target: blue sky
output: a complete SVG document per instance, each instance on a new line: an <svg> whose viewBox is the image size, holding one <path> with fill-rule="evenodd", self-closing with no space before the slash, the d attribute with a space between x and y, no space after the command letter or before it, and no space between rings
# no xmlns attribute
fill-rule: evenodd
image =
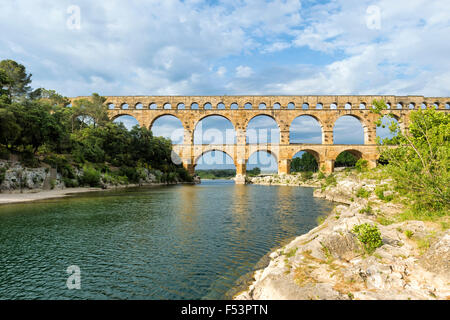
<svg viewBox="0 0 450 320"><path fill-rule="evenodd" d="M450 96L450 14L450 2L446 0L334 0L330 1L294 0L230 0L224 1L174 0L132 1L44 0L0 0L0 59L11 58L25 65L33 75L33 86L53 89L66 96L90 95L93 91L103 95L271 95L336 94L340 95L371 94Z"/></svg>

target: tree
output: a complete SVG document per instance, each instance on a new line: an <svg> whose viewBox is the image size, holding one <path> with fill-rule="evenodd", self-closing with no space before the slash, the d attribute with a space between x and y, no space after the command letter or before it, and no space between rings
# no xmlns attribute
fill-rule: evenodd
<svg viewBox="0 0 450 320"><path fill-rule="evenodd" d="M356 157L351 153L347 151L343 151L345 152L340 153L336 159L335 164L336 167L354 167L357 161Z"/></svg>
<svg viewBox="0 0 450 320"><path fill-rule="evenodd" d="M13 100L19 97L26 96L32 88L28 85L31 83L31 74L27 74L24 66L20 64L15 61L9 59L0 61L0 69L4 74L7 78L7 82L3 84L9 98Z"/></svg>
<svg viewBox="0 0 450 320"><path fill-rule="evenodd" d="M0 96L8 96L8 87L10 84L10 80L5 71L1 69L0 70Z"/></svg>
<svg viewBox="0 0 450 320"><path fill-rule="evenodd" d="M38 88L30 93L30 99L35 100L39 100L40 102L49 104L52 107L58 106L62 107L66 107L69 103L69 100L56 92L55 90L48 90L44 88Z"/></svg>
<svg viewBox="0 0 450 320"><path fill-rule="evenodd" d="M89 125L91 121L94 127L98 126L102 126L109 122L109 119L106 107L103 103L107 100L105 98L100 96L95 92L90 98L86 99L80 99L75 102L73 107L72 107L74 111L72 119L72 130L73 132L75 122L78 120L79 124L79 128Z"/></svg>
<svg viewBox="0 0 450 320"><path fill-rule="evenodd" d="M385 167L392 177L396 187L401 193L409 199L415 212L419 214L448 214L450 210L450 115L444 112L440 112L432 109L424 110L419 109L410 113L409 131L399 132L396 126L392 126L391 131L397 132L397 136L392 139L387 145L380 146L381 155L388 163ZM374 112L382 115L381 111L387 108L384 101L374 101L375 108ZM395 147L389 146L395 142Z"/></svg>
<svg viewBox="0 0 450 320"><path fill-rule="evenodd" d="M247 175L252 176L259 176L257 175L261 174L261 169L258 167L256 167L252 169L247 171Z"/></svg>
<svg viewBox="0 0 450 320"><path fill-rule="evenodd" d="M61 136L63 135L63 127L57 122L55 117L50 113L48 108L36 101L29 101L27 100L21 103L13 103L8 109L13 112L16 119L17 124L21 129L21 134L15 141L11 141L11 144L17 149L25 150L29 147L34 154L39 147L46 143L53 144L61 140Z"/></svg>
<svg viewBox="0 0 450 320"><path fill-rule="evenodd" d="M315 158L312 154L306 152L300 157L294 158L291 163L291 172L313 171L314 172L318 170L318 164Z"/></svg>
<svg viewBox="0 0 450 320"><path fill-rule="evenodd" d="M6 108L0 108L0 144L3 144L7 149L11 149L14 142L20 137L21 131L21 127L17 124L17 120L13 112L12 112Z"/></svg>

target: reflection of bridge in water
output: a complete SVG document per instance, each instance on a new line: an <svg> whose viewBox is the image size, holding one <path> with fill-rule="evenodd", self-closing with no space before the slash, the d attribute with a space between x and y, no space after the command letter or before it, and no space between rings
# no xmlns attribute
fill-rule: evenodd
<svg viewBox="0 0 450 320"><path fill-rule="evenodd" d="M324 168L327 173L333 172L335 159L342 151L349 151L358 158L366 159L371 167L375 167L379 156L376 143L376 125L379 115L370 112L373 99L383 99L391 108L383 114L391 114L399 123L401 130L408 130L410 111L422 108L435 108L449 113L450 98L431 98L420 96L108 96L106 101L109 115L113 120L124 115L132 116L143 126L150 128L157 119L163 116L170 115L179 119L183 125L184 133L183 143L172 147L179 156L184 166L190 173L194 173L197 162L202 155L213 150L224 152L230 156L236 167L238 181L243 181L246 173L246 164L252 154L259 151L266 151L274 156L278 163L278 174L290 173L290 163L294 155L301 151L310 152L316 159L320 168ZM219 145L194 144L194 131L199 121L210 116L222 116L231 122L236 132L236 143ZM269 116L278 124L280 135L280 143L256 144L247 144L246 133L249 122L255 117L262 115ZM295 144L290 142L289 137L291 124L296 118L305 115L313 117L320 125L322 133L322 144ZM333 130L335 122L342 116L351 116L359 120L364 130L364 145L343 145L333 144ZM79 97L72 100L86 97Z"/></svg>

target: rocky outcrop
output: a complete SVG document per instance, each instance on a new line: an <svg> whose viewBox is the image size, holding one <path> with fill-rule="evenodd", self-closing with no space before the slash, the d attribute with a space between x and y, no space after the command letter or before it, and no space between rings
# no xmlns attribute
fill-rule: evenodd
<svg viewBox="0 0 450 320"><path fill-rule="evenodd" d="M450 270L450 234L447 233L432 245L419 260L420 264L426 269L431 272L444 276L449 274Z"/></svg>
<svg viewBox="0 0 450 320"><path fill-rule="evenodd" d="M0 182L0 192L9 192L18 191L26 189L34 190L56 188L63 188L64 186L61 175L55 171L48 167L30 168L23 167L19 162L0 161L0 169L2 173L2 178Z"/></svg>
<svg viewBox="0 0 450 320"><path fill-rule="evenodd" d="M253 177L247 177L247 184L275 185L296 186L319 187L321 182L317 178L317 174L314 174L312 178L306 179L299 174L283 174L281 175L269 175Z"/></svg>
<svg viewBox="0 0 450 320"><path fill-rule="evenodd" d="M24 167L20 162L0 160L0 192L8 193L23 192L29 192L27 191L37 192L44 190L63 189L67 187L61 174L55 169L46 164L42 164L42 167L32 168ZM147 169L144 169L143 179L142 177L137 185L149 185L158 183L158 179L157 176L161 176L163 172L157 171L151 171ZM102 174L99 184L99 187L106 189L121 186L120 184L114 183L111 181L109 176ZM83 174L83 169L73 168L76 177L81 177ZM75 181L78 179L74 179L71 181Z"/></svg>
<svg viewBox="0 0 450 320"><path fill-rule="evenodd" d="M337 205L321 224L306 234L298 237L285 246L271 253L268 267L254 272L253 281L247 290L236 295L234 299L377 299L450 299L450 272L449 265L450 233L431 223L419 221L386 222L398 213L400 205L379 200L372 192L377 184L373 181L343 175L337 177L336 185L316 190L315 195L346 203ZM382 243L372 254L365 251L353 228L364 223L377 227L381 235ZM368 193L367 198L360 198L355 195L362 186Z"/></svg>

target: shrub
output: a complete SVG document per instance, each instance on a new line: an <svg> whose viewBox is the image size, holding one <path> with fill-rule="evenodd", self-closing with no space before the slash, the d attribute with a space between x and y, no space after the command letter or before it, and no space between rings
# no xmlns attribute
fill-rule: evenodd
<svg viewBox="0 0 450 320"><path fill-rule="evenodd" d="M381 216L377 216L377 222L384 226L386 226L394 223L394 221L390 219L380 215Z"/></svg>
<svg viewBox="0 0 450 320"><path fill-rule="evenodd" d="M356 195L359 198L363 198L367 199L370 195L371 192L367 190L362 187L357 190Z"/></svg>
<svg viewBox="0 0 450 320"><path fill-rule="evenodd" d="M384 184L384 185L377 186L374 191L376 196L381 200L387 202L389 202L393 200L394 196L391 194L387 196L384 195L385 191L388 191L388 186Z"/></svg>
<svg viewBox="0 0 450 320"><path fill-rule="evenodd" d="M382 245L382 240L380 230L375 226L365 223L363 224L354 226L352 232L356 234L358 239L363 245L365 251L369 254L373 253L376 249Z"/></svg>
<svg viewBox="0 0 450 320"><path fill-rule="evenodd" d="M10 158L10 153L7 149L0 146L0 159L9 160Z"/></svg>
<svg viewBox="0 0 450 320"><path fill-rule="evenodd" d="M313 176L313 173L310 171L305 171L301 173L302 179L306 181L306 180L310 180Z"/></svg>
<svg viewBox="0 0 450 320"><path fill-rule="evenodd" d="M337 182L335 176L331 174L330 175L326 177L325 181L325 185L327 186L331 185L332 186L336 186Z"/></svg>
<svg viewBox="0 0 450 320"><path fill-rule="evenodd" d="M317 224L320 225L325 221L327 217L325 216L318 216L316 220Z"/></svg>
<svg viewBox="0 0 450 320"><path fill-rule="evenodd" d="M31 168L36 168L40 166L39 160L33 155L35 154L29 151L30 150L26 150L21 154L20 158L21 162L23 165L23 166Z"/></svg>
<svg viewBox="0 0 450 320"><path fill-rule="evenodd" d="M77 179L72 179L65 177L63 177L63 181L65 186L68 188L75 188L79 186L79 184Z"/></svg>
<svg viewBox="0 0 450 320"><path fill-rule="evenodd" d="M411 238L412 237L414 233L410 230L405 230L405 234L407 238Z"/></svg>
<svg viewBox="0 0 450 320"><path fill-rule="evenodd" d="M392 178L395 190L408 198L408 205L412 208L414 218L428 218L446 215L450 212L450 177L449 173L450 145L450 114L430 109L420 110L410 112L410 119L409 130L405 132L398 131L398 126L394 124L390 130L398 135L392 139L384 138L383 145L396 144L397 148L382 148L381 156L387 163L386 170ZM376 112L381 114L380 110L387 109L384 101L374 101Z"/></svg>
<svg viewBox="0 0 450 320"><path fill-rule="evenodd" d="M359 172L364 172L368 170L368 161L363 159L359 159L356 163L355 165L355 169Z"/></svg>
<svg viewBox="0 0 450 320"><path fill-rule="evenodd" d="M61 177L66 177L71 179L75 178L75 175L72 167L67 159L64 155L60 155L54 154L47 156L44 160L44 162L52 166L52 168L57 168L57 171L63 176Z"/></svg>
<svg viewBox="0 0 450 320"><path fill-rule="evenodd" d="M319 171L318 175L318 179L324 179L325 178L325 174L321 171Z"/></svg>
<svg viewBox="0 0 450 320"><path fill-rule="evenodd" d="M0 170L0 184L4 181L6 173L6 169L5 167L1 167Z"/></svg>
<svg viewBox="0 0 450 320"><path fill-rule="evenodd" d="M296 248L292 248L289 252L286 253L286 257L289 258L293 257L293 255L294 257L298 249L296 246Z"/></svg>
<svg viewBox="0 0 450 320"><path fill-rule="evenodd" d="M367 205L367 206L359 210L359 214L360 213L364 214L363 213L369 214L372 213L372 208L370 204Z"/></svg>
<svg viewBox="0 0 450 320"><path fill-rule="evenodd" d="M100 172L91 166L87 165L83 166L83 174L81 178L81 184L84 185L88 185L92 187L95 187L99 185L101 176Z"/></svg>

